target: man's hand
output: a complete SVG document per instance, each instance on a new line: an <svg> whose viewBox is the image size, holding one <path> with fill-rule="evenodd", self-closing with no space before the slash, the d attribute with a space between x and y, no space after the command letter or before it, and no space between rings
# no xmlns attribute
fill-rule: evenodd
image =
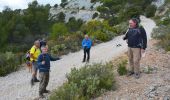
<svg viewBox="0 0 170 100"><path fill-rule="evenodd" d="M146 52L145 51L144 49L141 49L141 52L142 54Z"/></svg>
<svg viewBox="0 0 170 100"><path fill-rule="evenodd" d="M46 64L45 63L45 61L42 61L42 65Z"/></svg>

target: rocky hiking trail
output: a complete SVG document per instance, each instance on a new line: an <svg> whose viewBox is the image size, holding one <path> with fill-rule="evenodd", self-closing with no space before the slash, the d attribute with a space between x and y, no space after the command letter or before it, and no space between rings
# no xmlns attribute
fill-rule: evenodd
<svg viewBox="0 0 170 100"><path fill-rule="evenodd" d="M22 69L16 72L10 74L4 77L0 77L0 100L32 100L38 97L38 91L39 85L38 83L34 86L31 89L30 82L31 75L28 71L28 69L22 68ZM52 62L51 65L50 80L47 88L51 91L62 85L66 80L65 74L70 72L73 67L79 68L84 65L86 64L82 62L83 52L82 50L75 53L71 53L67 55L62 56L62 58L60 61ZM90 64L95 63L106 62L110 61L119 56L124 54L127 50L127 46L126 42L122 40L122 36L119 36L108 42L99 44L99 45L92 47L91 52L91 57ZM120 90L115 91L116 94L117 92L121 94L121 89L123 88L126 90L122 90L122 95L123 93L126 99L126 94L130 98L129 94L126 93L137 93L135 91L139 90L138 87L140 85L144 86L144 81L148 81L147 80L153 84L157 84L153 85L153 91L154 89L156 92L161 86L166 89L168 85L160 85L158 86L156 85L159 83L165 84L164 79L160 78L158 74L156 72L156 76L155 74L147 74L142 75L142 78L138 80L134 80L133 78L120 77L116 77L118 82L123 86L120 86ZM150 19L148 19L143 16L141 16L142 24L146 30L148 37L148 39L151 39L151 33L153 29L156 25L154 21ZM118 95L114 96L114 92L110 92L112 94L105 97L104 95L101 100L114 100L112 96L117 97L115 96L120 96ZM138 84L136 88L128 89L124 88L126 87L124 86L129 87L134 84ZM165 66L164 72L162 69L162 73L169 73ZM169 75L167 74L163 74L163 75L167 77L165 78L167 83L168 84L168 77L165 75ZM120 48L116 46L117 44L121 44ZM148 77L154 76L154 78L150 79ZM152 91L147 94L150 95L148 94L153 92ZM156 62L161 62L159 61L158 61ZM150 85L148 84L147 84L145 85ZM156 88L156 90L155 90L155 86Z"/></svg>
<svg viewBox="0 0 170 100"><path fill-rule="evenodd" d="M123 76L118 76L120 75L116 74L116 81L118 86L116 91L110 92L108 92L104 94L100 97L95 100L170 100L170 60L169 62L170 57L170 53L166 53L164 50L160 49L155 46L156 45L158 41L154 40L150 40L149 43L148 48L146 52L146 56L142 58L141 63L141 78L139 79L135 79L132 75L131 77ZM127 59L127 55L125 54L118 58L119 59L123 59L123 58Z"/></svg>

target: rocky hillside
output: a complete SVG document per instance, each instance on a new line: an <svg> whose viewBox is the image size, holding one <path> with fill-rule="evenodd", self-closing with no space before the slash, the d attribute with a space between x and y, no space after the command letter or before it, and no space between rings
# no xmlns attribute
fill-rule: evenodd
<svg viewBox="0 0 170 100"><path fill-rule="evenodd" d="M141 65L141 78L137 80L132 76L133 77L119 76L117 73L116 76L117 86L118 86L116 91L104 93L102 97L97 98L96 100L139 100L169 100L170 98L170 83L169 85L170 79L170 69L169 65L170 63L169 61L170 57L170 53L164 51L163 49L157 48L156 44L159 42L155 40L151 40L149 43L148 48L146 52L146 56L142 58ZM121 62L121 59L127 59L127 54L125 54L118 58ZM115 59L113 62L115 63Z"/></svg>
<svg viewBox="0 0 170 100"><path fill-rule="evenodd" d="M91 3L93 2L91 2L92 0L70 0L70 1L66 3L63 7L61 5L56 7L51 8L50 13L50 17L53 18L57 18L58 14L62 12L65 14L65 21L68 22L69 20L69 18L74 17L77 19L82 19L84 21L91 21L89 20L93 19L93 15L96 13L100 15L100 12L97 11L97 7L102 6L104 5L102 1L104 1L105 0L94 0L95 2ZM156 0L151 3L151 4L156 6L158 8L162 6L165 2L165 0ZM111 9L107 6L104 7L106 8L104 8L107 13L107 9ZM117 7L115 7L115 9L114 8L110 10L113 10L114 13L115 12L117 11L114 11ZM126 6L131 5L127 3L124 8L126 9ZM119 6L124 6L120 3L118 3ZM96 19L99 19L99 16L97 16ZM96 1L98 1L97 3ZM101 1L100 3L99 1ZM108 5L107 3L106 5ZM122 7L121 8L122 10Z"/></svg>
<svg viewBox="0 0 170 100"><path fill-rule="evenodd" d="M99 2L91 3L91 0L70 0L67 5L63 8L60 6L56 8L55 7L50 10L51 16L52 17L56 18L54 17L61 12L62 12L66 15L65 20L67 23L69 19L69 18L74 17L77 19L82 19L84 21L88 21L92 19L94 13L97 13L95 12L100 13L98 12L97 12L96 8L101 5L103 4Z"/></svg>

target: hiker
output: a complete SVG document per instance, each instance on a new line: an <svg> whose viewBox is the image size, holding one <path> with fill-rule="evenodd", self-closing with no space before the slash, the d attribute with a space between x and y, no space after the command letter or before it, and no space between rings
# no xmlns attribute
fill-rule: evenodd
<svg viewBox="0 0 170 100"><path fill-rule="evenodd" d="M37 78L37 72L38 64L37 63L38 57L41 53L40 48L40 43L38 40L34 42L34 46L32 46L32 48L30 50L30 60L33 66L32 67L33 72L32 73L31 84L33 87L34 83L35 82L39 82L39 80Z"/></svg>
<svg viewBox="0 0 170 100"><path fill-rule="evenodd" d="M39 88L39 94L40 98L43 98L44 97L43 93L48 93L51 91L47 90L46 91L47 84L48 86L49 79L50 65L50 61L53 61L60 60L60 58L56 58L50 57L52 56L48 54L48 47L46 46L42 46L41 49L42 53L39 55L38 60L39 77L40 81Z"/></svg>
<svg viewBox="0 0 170 100"><path fill-rule="evenodd" d="M84 50L84 55L83 62L85 62L86 60L86 53L88 57L87 56L87 62L89 62L90 56L90 50L92 45L92 41L91 40L88 36L89 35L85 35L85 37L82 42L82 46Z"/></svg>
<svg viewBox="0 0 170 100"><path fill-rule="evenodd" d="M129 20L129 29L128 29L124 38L124 40L127 40L128 47L128 51L129 65L130 68L127 76L130 76L134 74L134 76L136 79L140 78L140 64L141 56L145 51L145 50L147 47L147 37L145 29L141 26L139 26L139 20L135 18L131 18L133 19Z"/></svg>
<svg viewBox="0 0 170 100"><path fill-rule="evenodd" d="M47 44L47 42L45 38L42 38L40 41L40 49L42 46L46 46Z"/></svg>

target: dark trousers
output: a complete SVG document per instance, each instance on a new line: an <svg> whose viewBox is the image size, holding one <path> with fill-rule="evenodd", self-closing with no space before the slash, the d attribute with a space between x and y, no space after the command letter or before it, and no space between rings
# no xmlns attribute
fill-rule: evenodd
<svg viewBox="0 0 170 100"><path fill-rule="evenodd" d="M83 62L85 62L86 60L86 53L87 55L87 60L88 62L90 58L90 48L84 48L84 55Z"/></svg>
<svg viewBox="0 0 170 100"><path fill-rule="evenodd" d="M42 95L44 91L45 91L49 81L49 72L40 72L39 75L40 82L39 87L39 94Z"/></svg>

